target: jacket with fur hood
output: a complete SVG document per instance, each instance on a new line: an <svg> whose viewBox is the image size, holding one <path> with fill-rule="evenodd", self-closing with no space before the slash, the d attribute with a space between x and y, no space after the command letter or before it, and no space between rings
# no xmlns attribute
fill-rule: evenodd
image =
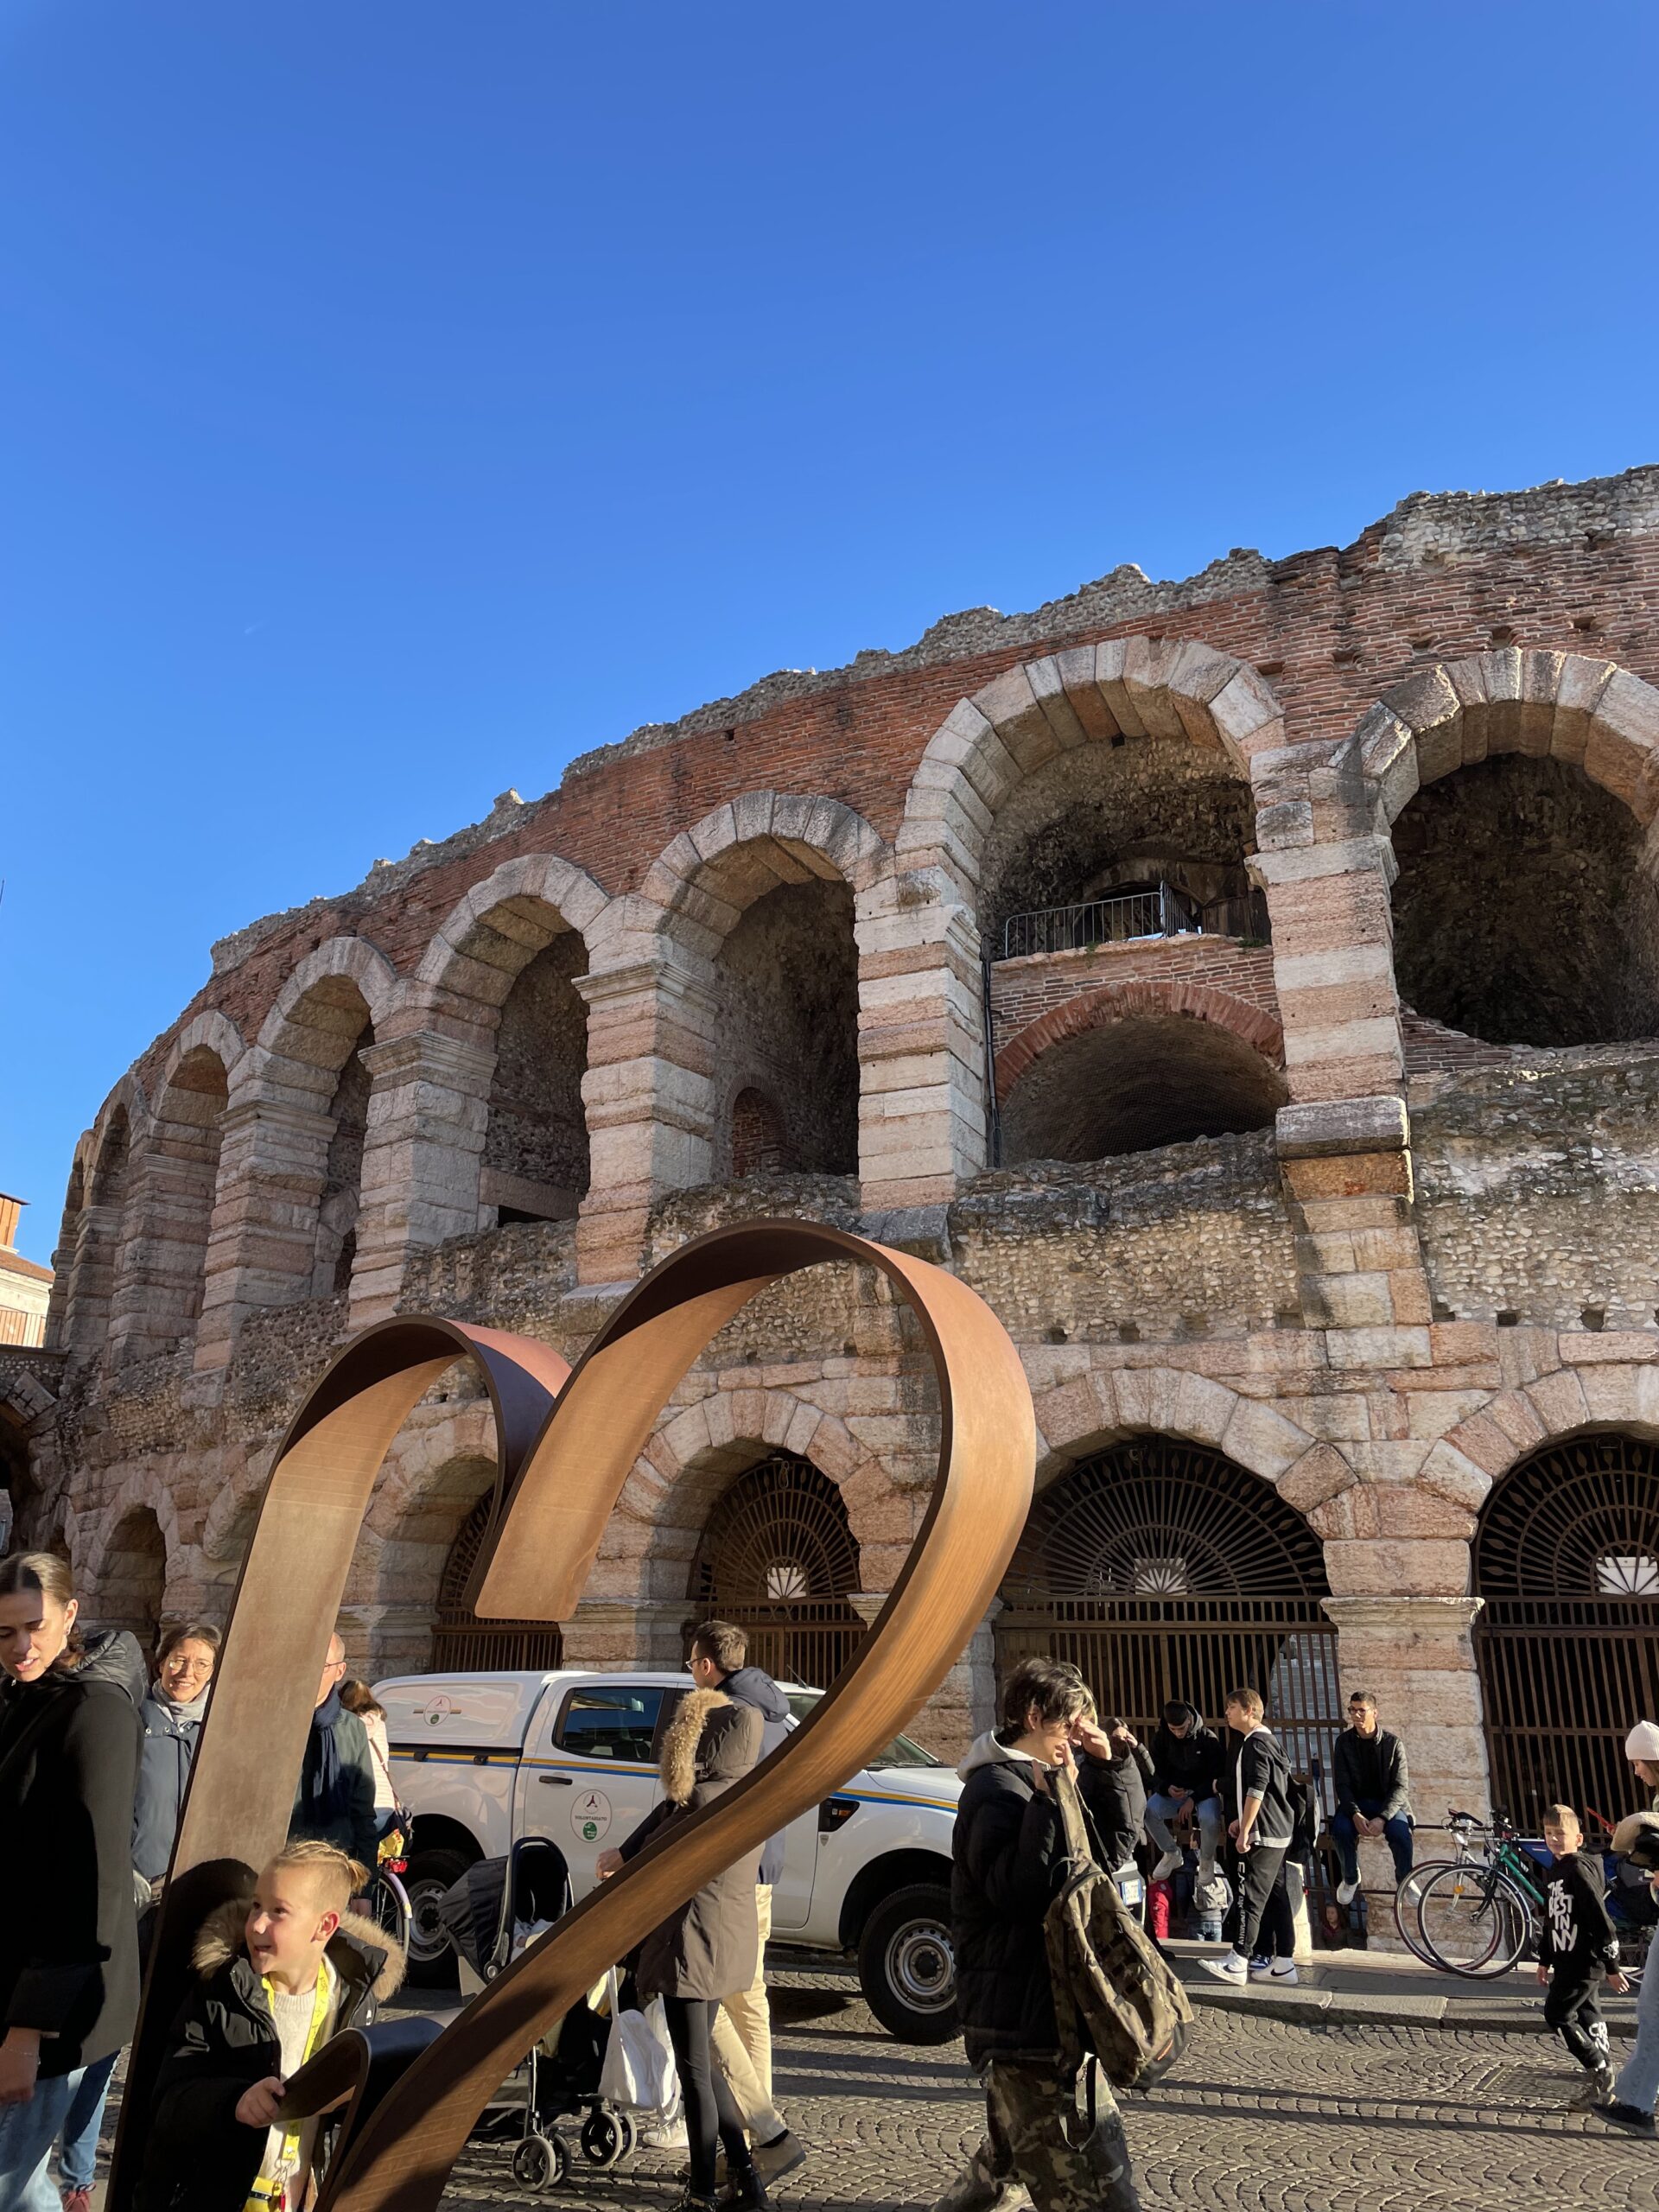
<svg viewBox="0 0 1659 2212"><path fill-rule="evenodd" d="M245 2088L281 2070L277 2032L260 1975L247 1955L244 1932L251 1897L227 1902L209 1916L199 1932L191 1959L196 1980L179 2013L153 2092L151 2123L134 2212L242 2212L257 2173L267 2131L238 2123L234 2110ZM380 2006L402 1984L406 1960L400 1947L365 1915L349 1911L327 1946L327 1958L341 1982L333 2032L371 2025Z"/></svg>
<svg viewBox="0 0 1659 2212"><path fill-rule="evenodd" d="M87 1637L79 1664L52 1669L35 1683L7 1682L0 1707L0 2031L15 2025L42 2031L39 2070L43 2079L55 2078L118 2051L131 2036L138 2000L139 1967L130 1859L133 1803L143 1735L139 1713L147 1678L137 1642L128 1631L110 1631Z"/></svg>
<svg viewBox="0 0 1659 2212"><path fill-rule="evenodd" d="M760 1758L766 1758L786 1736L791 1707L776 1682L762 1669L749 1664L726 1676L720 1687L734 1703L754 1707L760 1713L763 1724ZM786 1832L780 1832L766 1841L756 1878L761 1885L774 1886L782 1876L785 1853Z"/></svg>
<svg viewBox="0 0 1659 2212"><path fill-rule="evenodd" d="M1049 1906L1065 1878L1065 1843L1057 1803L1033 1785L1034 1762L988 1732L977 1739L957 1770L965 1785L957 1808L953 1841L951 1919L959 2004L968 2063L977 2070L992 2060L1042 2062L1057 2058L1059 2041L1043 1926Z"/></svg>
<svg viewBox="0 0 1659 2212"><path fill-rule="evenodd" d="M706 1885L645 1939L639 1954L635 1980L642 1995L721 2000L751 1986L760 1957L754 1863L747 1858ZM764 1719L757 1706L734 1702L720 1690L695 1690L683 1698L664 1738L660 1764L664 1799L619 1848L625 1861L632 1859L657 1834L714 1802L756 1764L761 1745Z"/></svg>

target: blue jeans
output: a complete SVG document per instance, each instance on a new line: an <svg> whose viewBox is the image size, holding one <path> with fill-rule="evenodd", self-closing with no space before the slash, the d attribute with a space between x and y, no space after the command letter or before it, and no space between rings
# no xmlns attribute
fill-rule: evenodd
<svg viewBox="0 0 1659 2212"><path fill-rule="evenodd" d="M1394 1815L1384 1822L1384 1836L1392 1856L1396 1882L1402 1880L1412 1872L1414 1852L1412 1822L1406 1815ZM1338 1810L1332 1817L1331 1830L1340 1854L1343 1880L1350 1884L1358 1882L1357 1844L1358 1835L1355 1821L1351 1814ZM1355 1811L1367 1819L1377 1818L1382 1808L1382 1800L1355 1800Z"/></svg>
<svg viewBox="0 0 1659 2212"><path fill-rule="evenodd" d="M1637 2037L1631 2053L1618 2076L1615 2094L1618 2101L1651 2114L1659 2098L1659 1964L1650 1964L1642 1975L1638 1995Z"/></svg>
<svg viewBox="0 0 1659 2212"><path fill-rule="evenodd" d="M64 2121L59 2160L60 2183L64 2189L91 2189L95 2180L97 2154L105 2104L118 2053L81 2069L77 2088Z"/></svg>
<svg viewBox="0 0 1659 2212"><path fill-rule="evenodd" d="M37 2081L35 2094L27 2103L0 2107L0 2212L61 2212L59 2189L46 2173L51 2150L60 2134L86 2069L78 2069L65 2075Z"/></svg>
<svg viewBox="0 0 1659 2212"><path fill-rule="evenodd" d="M1161 1853L1173 1852L1176 1847L1169 1823L1192 1802L1191 1796L1179 1802L1164 1793L1154 1793L1147 1797L1145 1828ZM1199 1801L1195 1809L1199 1834L1201 1860L1207 1866L1214 1864L1220 1851L1224 1829L1220 1798L1212 1795Z"/></svg>

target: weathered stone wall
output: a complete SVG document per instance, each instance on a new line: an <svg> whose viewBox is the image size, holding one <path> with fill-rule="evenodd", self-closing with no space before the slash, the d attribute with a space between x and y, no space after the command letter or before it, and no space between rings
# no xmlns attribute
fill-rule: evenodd
<svg viewBox="0 0 1659 2212"><path fill-rule="evenodd" d="M588 950L578 931L566 931L557 936L520 969L502 1006L483 1155L484 1166L498 1175L560 1190L579 1198L589 1186L589 1151L581 1084L586 1065L587 1009L571 978L586 971ZM499 1202L527 1211L531 1193L518 1192Z"/></svg>
<svg viewBox="0 0 1659 2212"><path fill-rule="evenodd" d="M785 1135L787 1169L811 1175L853 1174L857 1167L858 1071L856 1057L857 969L852 893L845 883L781 884L751 904L723 941L718 963L721 993L716 1032L721 1099L716 1172L724 1179L732 1173L732 1110L743 1090L755 1089L777 1109Z"/></svg>

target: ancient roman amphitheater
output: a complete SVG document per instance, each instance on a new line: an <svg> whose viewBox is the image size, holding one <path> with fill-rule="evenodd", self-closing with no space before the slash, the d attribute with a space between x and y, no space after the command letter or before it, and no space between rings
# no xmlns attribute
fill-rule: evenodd
<svg viewBox="0 0 1659 2212"><path fill-rule="evenodd" d="M974 611L832 672L790 673L577 760L542 800L505 794L485 821L215 945L209 981L105 1100L70 1165L48 1349L0 1349L3 1450L21 1535L72 1554L94 1616L150 1630L162 1615L225 1607L275 1442L301 1396L350 1331L404 1309L498 1323L577 1351L640 1269L705 1226L779 1212L851 1225L950 1268L990 1301L1023 1350L1040 1426L1039 1501L998 1605L919 1732L948 1746L986 1706L996 1663L1033 1647L1074 1654L1132 1719L1173 1690L1215 1707L1225 1676L1254 1675L1303 1751L1327 1740L1347 1687L1373 1686L1408 1741L1420 1814L1485 1796L1530 1813L1543 1793L1624 1806L1617 1746L1630 1718L1659 1708L1659 1221L1654 1116L1659 1092L1659 470L1505 496L1414 496L1351 545L1272 562L1240 551L1179 585L1124 570L1028 616ZM347 1596L354 1657L381 1670L425 1664L676 1661L686 1618L712 1606L749 1621L772 1663L823 1681L856 1640L911 1541L938 1440L925 1360L878 1283L850 1268L782 1286L728 1330L664 1417L630 1484L587 1597L561 1629L474 1625L457 1599L493 1510L489 1406L457 1372L423 1402L377 1492Z"/></svg>

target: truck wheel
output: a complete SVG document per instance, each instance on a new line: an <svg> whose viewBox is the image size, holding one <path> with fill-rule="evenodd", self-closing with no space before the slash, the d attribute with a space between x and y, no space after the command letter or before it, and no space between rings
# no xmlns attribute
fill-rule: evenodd
<svg viewBox="0 0 1659 2212"><path fill-rule="evenodd" d="M434 1847L412 1853L404 1880L410 1907L410 1932L406 1976L411 1985L426 1987L448 1986L455 1980L454 1953L437 1909L445 1892L465 1874L471 1861L461 1850Z"/></svg>
<svg viewBox="0 0 1659 2212"><path fill-rule="evenodd" d="M943 1885L917 1885L899 1890L877 1904L867 1920L858 1947L859 1975L863 1995L878 2020L899 2040L918 2044L935 2044L953 2039L959 2029L954 1961L950 1936L949 1891Z"/></svg>

